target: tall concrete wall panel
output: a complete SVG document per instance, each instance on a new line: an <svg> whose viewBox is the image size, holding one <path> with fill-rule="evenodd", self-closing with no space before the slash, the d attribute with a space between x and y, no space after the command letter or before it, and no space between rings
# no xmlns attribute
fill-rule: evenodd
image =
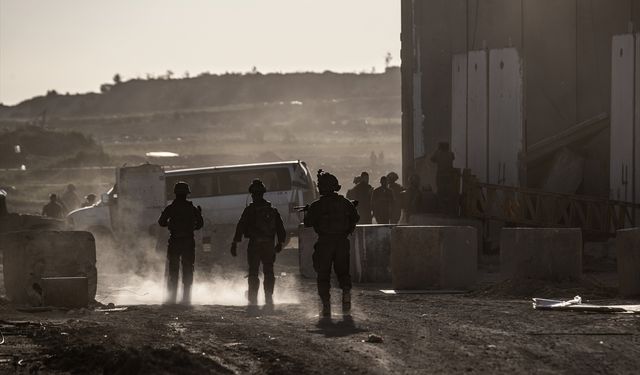
<svg viewBox="0 0 640 375"><path fill-rule="evenodd" d="M523 88L521 60L517 50L513 48L491 50L489 58L489 165L489 182L513 186L519 186L519 153L523 150L522 146L523 136Z"/></svg>
<svg viewBox="0 0 640 375"><path fill-rule="evenodd" d="M467 167L467 136L468 132L467 127L467 54L455 54L452 60L452 72L453 76L452 83L452 112L451 123L452 129L451 134L451 151L455 154L454 167L463 169Z"/></svg>
<svg viewBox="0 0 640 375"><path fill-rule="evenodd" d="M532 0L516 1L508 0L456 1L411 1L403 0L403 15L409 14L408 4L419 4L413 17L419 25L422 42L422 99L425 116L424 126L426 153L430 154L439 141L451 134L452 102L451 88L453 55L481 49L517 48L524 60L525 104L525 117L527 128L524 141L529 145L603 113L611 114L611 37L628 32L630 20L637 30L640 23L640 0L619 1L603 0L584 1L574 0ZM583 193L604 196L609 195L609 131L601 131L594 139L573 145L586 159L583 188ZM420 172L424 184L433 183L432 176L435 172L431 164L415 158L404 162L403 170ZM540 188L546 176L546 164L529 165L527 185ZM406 149L413 149L413 139L408 137L402 141ZM472 142L469 142L467 160L475 160L476 156L471 150ZM403 104L413 99L403 91ZM403 129L413 127L403 116ZM404 54L403 63L413 61L412 57ZM408 50L405 41L403 36L403 52ZM403 29L409 18L403 16Z"/></svg>
<svg viewBox="0 0 640 375"><path fill-rule="evenodd" d="M477 270L477 239L476 229L469 227L402 226L393 229L391 235L392 242L391 257L392 282L394 289L468 288L475 283Z"/></svg>
<svg viewBox="0 0 640 375"><path fill-rule="evenodd" d="M619 293L623 296L627 297L634 296L640 296L640 228L631 228L617 231L616 242L616 253L619 287Z"/></svg>
<svg viewBox="0 0 640 375"><path fill-rule="evenodd" d="M503 228L500 235L500 262L501 278L506 279L534 279L554 281L559 281L567 279L578 279L582 273L582 231L578 228Z"/></svg>
<svg viewBox="0 0 640 375"><path fill-rule="evenodd" d="M487 160L488 152L488 141L487 137L488 133L488 101L487 52L483 50L469 52L468 116L468 138L469 140L467 149L468 151L468 167L480 182L488 182Z"/></svg>
<svg viewBox="0 0 640 375"><path fill-rule="evenodd" d="M611 104L611 113L610 140L611 144L610 167L610 198L618 200L631 201L633 194L632 190L633 184L633 161L632 157L634 144L633 132L634 122L634 102L635 42L633 34L614 36L612 43L611 62L612 69Z"/></svg>
<svg viewBox="0 0 640 375"><path fill-rule="evenodd" d="M3 267L5 288L8 298L12 301L19 304L40 304L42 296L38 291L42 286L42 278L51 277L86 277L88 282L88 300L94 300L97 287L96 253L95 240L90 232L27 231L25 232L14 232L0 235L0 240L4 245Z"/></svg>

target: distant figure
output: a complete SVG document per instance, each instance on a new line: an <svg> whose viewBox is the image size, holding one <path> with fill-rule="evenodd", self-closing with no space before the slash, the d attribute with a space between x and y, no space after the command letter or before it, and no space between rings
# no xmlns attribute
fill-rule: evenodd
<svg viewBox="0 0 640 375"><path fill-rule="evenodd" d="M231 255L235 257L237 253L237 244L244 237L249 239L247 257L249 269L248 282L248 289L249 311L257 309L257 299L260 282L259 276L259 270L261 262L264 279L263 285L265 297L265 310L273 310L273 293L275 284L274 265L276 254L281 252L286 238L286 232L280 215L277 209L264 199L266 188L261 180L256 179L250 184L249 189L253 202L245 208L237 225L235 235L231 247ZM274 247L274 241L277 236L277 241Z"/></svg>
<svg viewBox="0 0 640 375"><path fill-rule="evenodd" d="M348 237L354 230L359 219L358 213L353 203L341 195L337 194L341 187L336 177L319 169L317 177L318 187L321 198L305 208L304 227L313 227L319 238L314 246L313 265L317 275L317 287L322 306L320 316L323 321L331 318L330 280L332 266L338 278L339 285L342 290L342 306L343 314L349 315L351 310L351 291L352 285L350 275L350 243Z"/></svg>
<svg viewBox="0 0 640 375"><path fill-rule="evenodd" d="M0 189L0 217L3 217L8 216L8 211L6 201L6 193L4 190Z"/></svg>
<svg viewBox="0 0 640 375"><path fill-rule="evenodd" d="M94 194L87 194L89 195L85 196L85 202L82 203L81 207L90 207L95 205L96 201L96 195Z"/></svg>
<svg viewBox="0 0 640 375"><path fill-rule="evenodd" d="M451 186L451 181L454 168L453 167L453 162L455 158L454 154L449 149L449 143L445 142L440 142L438 148L434 153L430 159L437 166L436 179L436 187L438 195L447 194Z"/></svg>
<svg viewBox="0 0 640 375"><path fill-rule="evenodd" d="M375 218L377 224L390 224L390 219L391 209L394 203L393 192L388 187L388 181L386 176L380 177L380 186L373 191L372 196L372 205L373 215Z"/></svg>
<svg viewBox="0 0 640 375"><path fill-rule="evenodd" d="M353 200L358 201L358 205L357 208L360 219L359 223L364 224L370 224L372 220L371 198L373 189L369 183L369 174L366 172L362 172L358 182L347 194L347 198Z"/></svg>
<svg viewBox="0 0 640 375"><path fill-rule="evenodd" d="M403 193L404 198L403 201L403 208L405 211L406 217L408 222L411 216L418 213L422 213L425 202L424 201L424 194L421 187L420 182L420 177L415 174L409 177L409 186Z"/></svg>
<svg viewBox="0 0 640 375"><path fill-rule="evenodd" d="M384 164L384 151L380 151L378 155L378 162L380 165Z"/></svg>
<svg viewBox="0 0 640 375"><path fill-rule="evenodd" d="M44 206L42 210L42 216L60 219L64 217L64 209L58 201L58 198L56 194L50 194L49 199L49 203Z"/></svg>
<svg viewBox="0 0 640 375"><path fill-rule="evenodd" d="M74 184L69 184L61 199L66 212L70 212L80 207L81 203L80 199L76 193L76 188Z"/></svg>
<svg viewBox="0 0 640 375"><path fill-rule="evenodd" d="M183 295L182 304L188 305L191 301L191 289L193 282L195 255L195 248L194 231L202 228L204 223L200 206L196 208L191 201L187 201L187 195L191 193L190 186L185 182L177 182L174 187L175 200L163 210L158 222L161 227L168 227L170 234L167 253L168 263L168 297L166 303L171 304L176 304L180 262L182 266Z"/></svg>
<svg viewBox="0 0 640 375"><path fill-rule="evenodd" d="M397 224L401 217L401 211L402 207L401 200L402 193L404 189L401 185L396 182L399 178L398 174L394 172L390 172L387 176L388 186L391 191L392 191L394 200L390 211L390 224Z"/></svg>
<svg viewBox="0 0 640 375"><path fill-rule="evenodd" d="M375 168L377 164L377 157L374 151L372 151L370 155L370 163L372 168Z"/></svg>

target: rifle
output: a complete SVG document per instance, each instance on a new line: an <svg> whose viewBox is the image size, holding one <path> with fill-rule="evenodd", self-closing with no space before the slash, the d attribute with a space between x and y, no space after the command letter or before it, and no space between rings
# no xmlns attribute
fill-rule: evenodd
<svg viewBox="0 0 640 375"><path fill-rule="evenodd" d="M308 204L304 206L295 206L294 209L295 210L299 212L305 212L309 210L310 206ZM351 201L355 208L356 206L356 209L360 201L354 200L352 201Z"/></svg>

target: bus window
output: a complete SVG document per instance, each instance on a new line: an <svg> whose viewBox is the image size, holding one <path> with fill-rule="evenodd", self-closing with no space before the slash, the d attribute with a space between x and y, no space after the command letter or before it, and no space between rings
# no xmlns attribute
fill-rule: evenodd
<svg viewBox="0 0 640 375"><path fill-rule="evenodd" d="M268 191L285 191L291 189L291 181L288 168L274 168L270 169L259 169L247 171L227 172L218 173L219 185L219 195L225 195L244 194L248 193L248 187L254 179L259 179L263 181Z"/></svg>
<svg viewBox="0 0 640 375"><path fill-rule="evenodd" d="M210 174L200 174L198 175L194 175L193 178L194 182L192 186L192 197L196 198L201 197L213 196L218 194L217 180L214 175Z"/></svg>

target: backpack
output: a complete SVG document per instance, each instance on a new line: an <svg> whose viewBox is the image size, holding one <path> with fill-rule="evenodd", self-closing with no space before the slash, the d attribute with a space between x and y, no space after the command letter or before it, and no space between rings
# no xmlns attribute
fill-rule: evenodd
<svg viewBox="0 0 640 375"><path fill-rule="evenodd" d="M277 213L276 209L268 205L262 205L260 206L254 206L254 220L253 224L254 230L255 235L259 237L273 237L276 233L276 217Z"/></svg>
<svg viewBox="0 0 640 375"><path fill-rule="evenodd" d="M341 197L332 199L326 198L319 201L320 202L317 228L320 234L347 234L351 231L353 223L350 222L349 217L349 204L352 204Z"/></svg>

